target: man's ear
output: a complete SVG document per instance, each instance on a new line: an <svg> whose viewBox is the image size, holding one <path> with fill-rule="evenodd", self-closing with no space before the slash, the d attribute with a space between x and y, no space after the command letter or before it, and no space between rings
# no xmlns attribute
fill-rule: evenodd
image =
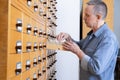
<svg viewBox="0 0 120 80"><path fill-rule="evenodd" d="M97 14L96 16L98 20L101 20L102 19L102 15L101 14Z"/></svg>

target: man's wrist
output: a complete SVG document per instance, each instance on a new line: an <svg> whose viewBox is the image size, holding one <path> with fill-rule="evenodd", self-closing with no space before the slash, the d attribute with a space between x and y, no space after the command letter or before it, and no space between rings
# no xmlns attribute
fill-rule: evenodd
<svg viewBox="0 0 120 80"><path fill-rule="evenodd" d="M80 59L81 61L84 56L86 54L81 50L80 49L78 53L77 54L77 55Z"/></svg>

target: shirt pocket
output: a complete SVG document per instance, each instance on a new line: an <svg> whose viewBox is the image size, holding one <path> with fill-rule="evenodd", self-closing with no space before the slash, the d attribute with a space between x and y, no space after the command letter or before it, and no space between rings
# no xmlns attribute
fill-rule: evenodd
<svg viewBox="0 0 120 80"><path fill-rule="evenodd" d="M85 50L85 54L89 55L87 56L92 56L94 54L95 50L95 49L87 47Z"/></svg>

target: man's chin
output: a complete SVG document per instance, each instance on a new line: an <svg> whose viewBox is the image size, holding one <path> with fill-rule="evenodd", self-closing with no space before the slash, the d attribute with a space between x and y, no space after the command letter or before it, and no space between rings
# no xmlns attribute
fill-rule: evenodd
<svg viewBox="0 0 120 80"><path fill-rule="evenodd" d="M86 26L90 28L90 27L87 23Z"/></svg>

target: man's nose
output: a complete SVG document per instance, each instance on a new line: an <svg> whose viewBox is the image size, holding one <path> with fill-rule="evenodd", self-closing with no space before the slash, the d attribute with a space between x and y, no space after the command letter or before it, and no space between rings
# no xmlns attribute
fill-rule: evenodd
<svg viewBox="0 0 120 80"><path fill-rule="evenodd" d="M85 15L83 18L84 22L86 19Z"/></svg>

